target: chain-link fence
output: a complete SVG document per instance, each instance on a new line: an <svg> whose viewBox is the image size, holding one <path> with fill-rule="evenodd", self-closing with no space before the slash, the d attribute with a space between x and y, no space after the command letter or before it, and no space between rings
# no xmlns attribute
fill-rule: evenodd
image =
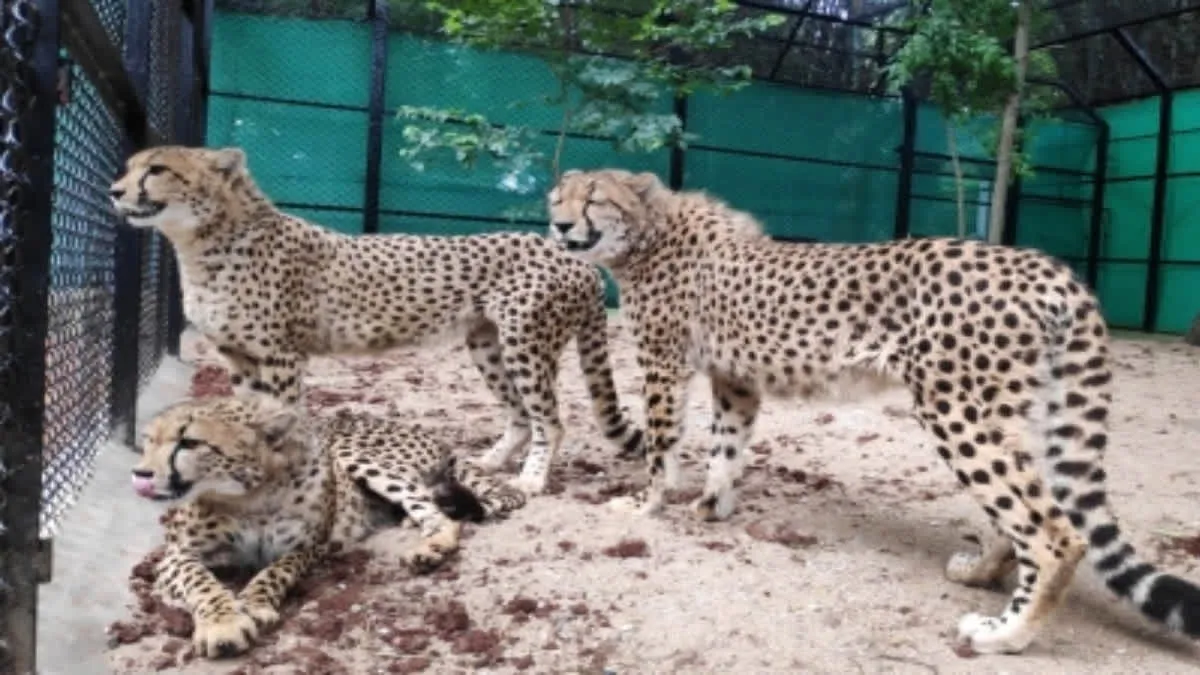
<svg viewBox="0 0 1200 675"><path fill-rule="evenodd" d="M161 236L123 226L109 204L108 189L130 152L149 143L198 141L194 105L200 104L206 45L202 35L205 3L170 0L0 0L0 254L0 673L35 673L36 585L48 579L48 543L91 474L96 453L117 429L131 437L137 394L178 339L170 319L179 312L172 256Z"/></svg>

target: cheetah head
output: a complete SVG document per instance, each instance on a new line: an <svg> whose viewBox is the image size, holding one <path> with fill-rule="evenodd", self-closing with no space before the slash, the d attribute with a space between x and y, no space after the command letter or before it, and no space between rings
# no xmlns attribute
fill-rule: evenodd
<svg viewBox="0 0 1200 675"><path fill-rule="evenodd" d="M610 268L619 267L642 241L653 224L650 206L651 197L667 190L657 176L648 172L634 174L623 170L604 170L588 171L570 170L563 173L557 183L547 195L551 237L581 259Z"/></svg>
<svg viewBox="0 0 1200 675"><path fill-rule="evenodd" d="M203 222L203 209L235 180L248 178L244 152L237 148L213 149L176 146L161 146L140 151L127 159L125 172L110 187L110 196L115 210L134 227L157 227L165 232L190 230Z"/></svg>
<svg viewBox="0 0 1200 675"><path fill-rule="evenodd" d="M278 450L298 432L299 417L295 409L262 395L250 397L225 397L185 402L169 408L151 420L142 432L142 456L132 472L133 488L138 495L153 500L187 500L195 498L236 498L250 493L272 479L285 464L285 456Z"/></svg>

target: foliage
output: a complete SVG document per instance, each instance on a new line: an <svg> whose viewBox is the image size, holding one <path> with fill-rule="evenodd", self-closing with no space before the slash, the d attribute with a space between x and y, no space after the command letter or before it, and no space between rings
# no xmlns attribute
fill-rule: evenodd
<svg viewBox="0 0 1200 675"><path fill-rule="evenodd" d="M403 158L418 169L440 156L449 157L462 166L472 167L484 156L506 172L517 170L557 175L559 159L569 136L582 135L607 139L621 152L653 152L668 147L684 147L693 137L685 132L681 120L672 112L663 112L672 98L701 91L725 94L748 84L751 72L746 64L716 65L714 56L731 48L737 35L748 36L784 21L778 15L750 18L739 15L733 0L645 0L616 7L558 0L429 0L423 6L441 18L441 33L453 42L480 49L516 50L536 56L548 65L558 83L557 91L535 102L560 108L563 112L553 153L536 148L539 131L521 127L504 127L463 111L404 108L397 115L405 124Z"/></svg>
<svg viewBox="0 0 1200 675"><path fill-rule="evenodd" d="M1000 113L1015 94L1020 96L1021 115L1029 122L1048 113L1051 100L1048 95L1029 89L1018 91L1018 64L1010 46L1016 34L1019 2L1012 0L976 0L967 4L956 0L932 0L908 17L905 26L912 34L898 51L888 71L888 79L893 90L906 86L918 86L947 120L947 141L955 174L960 234L965 228L962 173L956 148L959 130L968 129L993 156L998 155ZM1013 172L1026 177L1033 173L1024 149L1030 139L1028 125L1016 132L1011 155ZM1045 52L1031 52L1029 56L1026 77L1053 78L1055 62ZM1033 13L1034 22L1044 21L1044 15Z"/></svg>

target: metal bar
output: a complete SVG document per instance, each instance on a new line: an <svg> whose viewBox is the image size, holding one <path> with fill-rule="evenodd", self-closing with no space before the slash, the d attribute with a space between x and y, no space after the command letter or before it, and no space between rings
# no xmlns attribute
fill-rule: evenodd
<svg viewBox="0 0 1200 675"><path fill-rule="evenodd" d="M195 145L205 145L207 138L207 112L209 95L212 31L212 20L214 16L215 0L196 0L193 23L197 39L195 43L197 91L194 95L193 104L196 110L196 129L191 142Z"/></svg>
<svg viewBox="0 0 1200 675"><path fill-rule="evenodd" d="M212 97L228 98L247 101L319 108L357 112L369 112L369 106L359 106L286 98L217 90L213 90L208 93Z"/></svg>
<svg viewBox="0 0 1200 675"><path fill-rule="evenodd" d="M372 26L371 49L371 73L369 103L369 119L366 144L363 233L374 234L379 232L379 215L382 169L383 120L386 96L386 86L388 63L388 33L389 27L388 2L384 0L368 0L368 17Z"/></svg>
<svg viewBox="0 0 1200 675"><path fill-rule="evenodd" d="M856 20L851 18L843 18L810 11L803 9L781 6L757 0L735 0L737 5L744 7L780 14L795 16L802 16L829 23L903 34L908 33L902 29L890 26L879 26L867 21Z"/></svg>
<svg viewBox="0 0 1200 675"><path fill-rule="evenodd" d="M1167 20L1186 14L1200 11L1200 6L1188 6L1156 13L1152 16L1131 19L1093 29L1078 32L1038 43L1031 46L1031 50L1043 49L1043 48L1062 45L1123 29L1141 25L1148 23Z"/></svg>
<svg viewBox="0 0 1200 675"><path fill-rule="evenodd" d="M1124 28L1119 28L1113 31L1113 36L1116 40L1131 56L1145 75L1150 79L1159 92L1164 92L1171 89L1165 76L1152 60L1127 32Z"/></svg>
<svg viewBox="0 0 1200 675"><path fill-rule="evenodd" d="M785 44L780 51L772 68L768 77L769 80L774 80L783 64L786 57L793 45L796 37L808 17L806 16L799 16L789 33L788 37ZM806 12L811 9L814 0L809 0L802 9Z"/></svg>
<svg viewBox="0 0 1200 675"><path fill-rule="evenodd" d="M167 40L165 59L177 69L175 83L191 82L194 75L193 68L194 61L189 50L195 43L194 39L183 40L183 9L179 0L155 0L160 11L168 12L164 23L168 30L174 28L176 34ZM184 325L181 289L177 258L173 250L164 259L169 291L167 309L167 353L177 357L180 352L180 339ZM176 84L175 98L167 104L174 106L170 116L170 128L164 130L172 144L185 142L193 127L191 121L180 119L187 110L178 104L179 99L190 98L191 91Z"/></svg>
<svg viewBox="0 0 1200 675"><path fill-rule="evenodd" d="M1144 309L1142 328L1144 332L1153 332L1156 325L1159 303L1159 283L1162 259L1162 249L1165 220L1168 172L1170 159L1173 104L1173 92L1165 91L1160 95L1159 124L1153 196L1150 227Z"/></svg>
<svg viewBox="0 0 1200 675"><path fill-rule="evenodd" d="M906 238L911 232L911 217L912 183L915 161L918 103L910 88L904 87L902 91L903 138L900 150L900 164L895 212L894 239Z"/></svg>
<svg viewBox="0 0 1200 675"><path fill-rule="evenodd" d="M122 431L125 444L134 445L136 431L134 427L139 375L140 345L141 283L143 238L155 235L129 226L122 226L116 231L115 252L115 299L114 303L110 413L113 427ZM124 38L125 46L124 59L132 90L138 94L142 103L146 102L149 89L150 34L151 8L148 0L132 0L128 3ZM131 147L128 151L136 151L138 147Z"/></svg>
<svg viewBox="0 0 1200 675"><path fill-rule="evenodd" d="M94 85L100 97L119 120L135 146L140 148L155 143L154 132L147 123L146 111L128 74L119 49L112 44L92 4L86 0L62 0L59 8L61 12L61 42Z"/></svg>
<svg viewBox="0 0 1200 675"><path fill-rule="evenodd" d="M1039 173L1046 174L1053 174L1083 178L1090 177L1091 173L1069 169L1065 169L1054 167L1040 167L1035 167ZM924 151L916 151L915 156L919 158L927 158L947 161L951 159L950 155L943 153L939 153ZM985 160L967 157L960 157L959 161L964 164L983 165L994 167L996 160Z"/></svg>
<svg viewBox="0 0 1200 675"><path fill-rule="evenodd" d="M1103 229L1110 129L1106 121L1099 128L1092 192L1092 201L1089 234L1086 276L1089 286L1093 289L1098 288L1098 262L1102 248Z"/></svg>
<svg viewBox="0 0 1200 675"><path fill-rule="evenodd" d="M886 165L822 159L762 151L714 146L703 144L689 144L688 149L692 150L776 160L816 164L849 168L884 171L896 171L895 167Z"/></svg>
<svg viewBox="0 0 1200 675"><path fill-rule="evenodd" d="M136 439L135 416L138 389L139 341L139 325L142 267L141 255L143 231L129 226L118 227L115 245L115 302L114 312L113 369L110 383L112 391L111 410L113 427L122 431L124 442L133 448Z"/></svg>
<svg viewBox="0 0 1200 675"><path fill-rule="evenodd" d="M60 39L59 8L58 0L36 0L22 5L25 16L18 16L17 3L5 3L0 9L10 36L34 35L34 26L40 24L26 54L32 69L8 74L11 84L28 88L27 97L13 103L32 106L19 112L20 121L10 129L17 134L2 141L25 159L24 172L27 184L13 184L20 193L8 203L15 244L8 264L14 265L8 296L10 304L5 361L7 369L0 427L0 558L0 579L8 588L0 588L0 633L5 643L0 651L0 671L22 675L36 673L38 566L39 553L44 547L40 539L45 385L45 352L48 318L56 109ZM25 33L16 27L24 19L33 22Z"/></svg>
<svg viewBox="0 0 1200 675"><path fill-rule="evenodd" d="M669 170L669 187L673 190L680 190L684 187L685 169L685 149L676 143L671 150ZM682 125L681 130L686 131L688 124L688 97L684 95L677 95L674 99L674 113L680 120Z"/></svg>

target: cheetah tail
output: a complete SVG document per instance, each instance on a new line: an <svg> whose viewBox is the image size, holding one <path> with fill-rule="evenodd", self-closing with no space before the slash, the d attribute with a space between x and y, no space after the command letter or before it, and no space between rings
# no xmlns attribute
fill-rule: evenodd
<svg viewBox="0 0 1200 675"><path fill-rule="evenodd" d="M587 385L594 412L606 438L619 448L619 457L630 459L639 458L644 454L642 429L629 419L628 412L620 406L613 378L607 339L607 317L604 299L603 278L597 273L597 291L588 317L576 337L579 360Z"/></svg>
<svg viewBox="0 0 1200 675"><path fill-rule="evenodd" d="M1107 330L1094 300L1076 308L1062 335L1061 346L1051 349L1052 377L1058 376L1061 384L1059 400L1051 401L1046 455L1052 495L1087 542L1087 558L1112 592L1136 606L1146 617L1193 638L1200 637L1200 587L1189 581L1161 571L1138 557L1133 547L1123 539L1115 516L1110 509L1105 489L1106 475L1101 463L1108 439L1108 407L1111 402L1112 380L1111 360L1106 344Z"/></svg>

